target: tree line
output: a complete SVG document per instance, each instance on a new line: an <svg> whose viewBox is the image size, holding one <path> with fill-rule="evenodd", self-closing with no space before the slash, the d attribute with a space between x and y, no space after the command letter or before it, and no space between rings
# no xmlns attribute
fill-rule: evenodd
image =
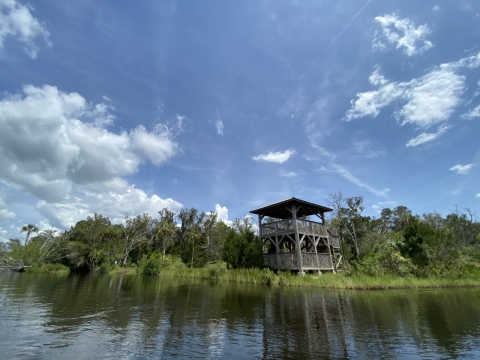
<svg viewBox="0 0 480 360"><path fill-rule="evenodd" d="M405 206L398 206L393 209L387 208L382 209L377 217L363 215L365 208L363 197L345 197L340 191L329 195L329 204L334 209L330 224L341 236L343 253L350 272L370 275L429 276L440 276L458 274L480 270L480 223L476 212L468 208L462 211L456 208L444 217L436 212L431 212L416 216Z"/></svg>
<svg viewBox="0 0 480 360"><path fill-rule="evenodd" d="M164 207L155 218L145 213L134 217L126 217L122 224L113 224L108 217L96 214L76 223L70 230L63 232L52 230L39 231L38 227L32 224L25 225L20 231L26 234L24 241L20 239L11 239L6 243L0 243L0 263L4 266L37 266L48 263L59 263L67 266L74 271L107 271L114 266L126 267L138 265L142 259L159 256L177 258L190 267L202 267L213 262L224 261L232 268L245 267L261 267L263 259L260 246L252 218L248 216L242 219L237 219L229 226L219 220L216 212L199 212L196 208L183 209L177 214Z"/></svg>
<svg viewBox="0 0 480 360"><path fill-rule="evenodd" d="M234 220L230 226L219 220L216 212L199 212L196 208L184 209L177 213L164 208L155 217L145 214L126 218L122 224L113 224L108 217L96 214L78 222L66 232L47 230L40 232L36 225L26 224L21 230L25 235L25 239L11 239L6 243L0 242L0 265L5 266L38 266L44 264L62 264L74 271L107 271L113 267L147 266L159 267L158 263L167 259L176 259L189 267L201 267L218 262L225 262L229 268L262 267L263 263L262 251L252 217ZM405 206L381 209L378 216L366 216L363 197L346 197L340 192L330 194L327 200L333 211L327 222L327 226L341 237L343 258L348 274L415 276L439 276L469 272L480 270L480 223L476 213L468 208L462 211L455 209L444 217L435 212L415 215Z"/></svg>

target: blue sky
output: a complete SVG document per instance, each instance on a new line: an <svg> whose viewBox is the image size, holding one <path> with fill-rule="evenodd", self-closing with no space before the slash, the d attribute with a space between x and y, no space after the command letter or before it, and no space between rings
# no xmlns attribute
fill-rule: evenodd
<svg viewBox="0 0 480 360"><path fill-rule="evenodd" d="M249 1L49 1L0 0L0 238L16 237L25 222L64 229L96 212L119 222L125 217L147 212L153 215L165 206L175 211L187 207L217 211L224 221L245 216L249 210L293 196L325 205L328 194L340 190L347 196L364 196L367 214L374 215L383 207L407 206L416 213L435 211L445 215L457 207L479 209L480 199L480 4L476 1Z"/></svg>

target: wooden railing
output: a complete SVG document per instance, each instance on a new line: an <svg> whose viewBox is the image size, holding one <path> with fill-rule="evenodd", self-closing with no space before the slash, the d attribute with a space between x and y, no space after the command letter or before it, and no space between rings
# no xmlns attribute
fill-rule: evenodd
<svg viewBox="0 0 480 360"><path fill-rule="evenodd" d="M265 266L276 269L299 269L300 265L298 259L298 253L282 253L280 254L270 254L264 255L264 262ZM333 269L333 265L332 260L329 254L302 253L302 263L304 269L313 269L328 270Z"/></svg>
<svg viewBox="0 0 480 360"><path fill-rule="evenodd" d="M322 224L317 222L306 220L297 219L296 222L292 219L286 219L273 222L265 223L260 226L260 232L261 236L278 235L288 233L292 233L296 231L295 225L297 225L299 233L319 235L320 236L327 236L327 231L326 227Z"/></svg>
<svg viewBox="0 0 480 360"><path fill-rule="evenodd" d="M340 248L340 239L339 235L329 234L329 242L332 246L336 248Z"/></svg>

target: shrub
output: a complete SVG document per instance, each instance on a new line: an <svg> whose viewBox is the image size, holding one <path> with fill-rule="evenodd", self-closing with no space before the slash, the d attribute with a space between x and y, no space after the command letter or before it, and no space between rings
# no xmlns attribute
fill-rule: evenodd
<svg viewBox="0 0 480 360"><path fill-rule="evenodd" d="M138 273L145 275L158 275L163 269L168 268L172 268L177 269L186 267L185 265L179 258L167 255L163 255L159 253L152 253L148 258L145 254L141 259L138 264L138 268L137 269Z"/></svg>
<svg viewBox="0 0 480 360"><path fill-rule="evenodd" d="M262 283L271 286L278 284L279 280L278 276L271 270L267 268L265 268L261 270L261 275Z"/></svg>

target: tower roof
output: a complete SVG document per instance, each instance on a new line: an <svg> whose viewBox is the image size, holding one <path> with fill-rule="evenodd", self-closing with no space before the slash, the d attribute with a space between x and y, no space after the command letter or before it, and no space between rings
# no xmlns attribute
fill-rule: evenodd
<svg viewBox="0 0 480 360"><path fill-rule="evenodd" d="M287 219L292 217L292 215L288 208L294 205L298 208L297 213L297 217L307 216L322 213L333 211L333 209L327 207L302 200L292 197L292 198L268 205L264 207L250 211L250 213L282 219Z"/></svg>

